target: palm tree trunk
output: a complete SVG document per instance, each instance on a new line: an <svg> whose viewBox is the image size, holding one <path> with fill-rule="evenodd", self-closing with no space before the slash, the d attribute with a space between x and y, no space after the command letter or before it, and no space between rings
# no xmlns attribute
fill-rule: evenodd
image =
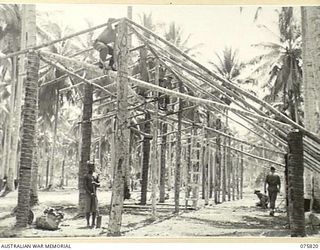
<svg viewBox="0 0 320 250"><path fill-rule="evenodd" d="M54 128L53 143L51 155L51 159L50 176L50 182L51 188L54 184L54 175L55 171L54 168L56 163L55 160L56 145L57 135L58 118L59 110L59 91L57 88L56 92L56 96L55 111L55 117Z"/></svg>
<svg viewBox="0 0 320 250"><path fill-rule="evenodd" d="M48 156L46 163L46 187L48 187L49 183L49 174L50 160Z"/></svg>
<svg viewBox="0 0 320 250"><path fill-rule="evenodd" d="M306 129L320 135L320 103L319 99L320 91L318 80L320 76L319 70L320 64L320 56L318 52L320 47L320 42L318 38L320 34L320 31L317 24L319 22L320 10L319 6L312 6L308 7L301 7L302 27L302 56L304 64L303 70L304 102L305 125ZM314 205L319 204L317 212L320 212L320 181L319 182L320 176L318 173L314 173L315 180L314 193ZM305 170L306 179L305 184L311 183L312 175L311 171ZM306 198L312 198L311 185L306 185L306 189L305 192L307 196Z"/></svg>
<svg viewBox="0 0 320 250"><path fill-rule="evenodd" d="M141 205L145 205L147 200L148 179L149 169L150 148L150 139L145 137L144 137L143 141L142 150L142 155L143 153L142 160L142 172L141 191ZM144 123L144 133L150 134L151 130L151 126L150 121L151 117L149 112L145 112L145 121L149 121Z"/></svg>
<svg viewBox="0 0 320 250"><path fill-rule="evenodd" d="M293 237L305 237L305 226L304 203L304 189L303 174L304 170L303 163L303 149L302 132L290 132L288 135L289 155L288 160L288 164L289 200L289 216L291 235Z"/></svg>
<svg viewBox="0 0 320 250"><path fill-rule="evenodd" d="M34 146L32 166L31 187L30 204L31 207L37 204L38 204L39 200L38 199L38 173L39 163L38 159L39 159L38 155L39 153L38 134L38 126L36 122L35 128L36 134L35 133L33 148ZM37 90L36 113L36 120L38 120L38 110L39 112L38 106L39 101L38 103L39 94Z"/></svg>
<svg viewBox="0 0 320 250"><path fill-rule="evenodd" d="M214 153L212 149L211 148L211 144L209 144L209 199L211 199L213 198L214 182L214 158Z"/></svg>
<svg viewBox="0 0 320 250"><path fill-rule="evenodd" d="M23 89L23 78L22 74L25 70L24 61L25 63L25 55L20 55L18 60L19 65L17 69L17 78L16 99L14 115L14 124L12 130L12 149L10 159L10 168L12 169L14 178L18 178L18 147L20 134L21 116L22 95ZM20 42L20 49L21 50L25 49L28 46L32 46L32 40L27 41L27 29L26 31L27 25L26 20L22 18L21 21L21 36L20 41L15 39ZM22 9L21 16L24 16L27 10L27 8L22 4ZM15 46L18 48L19 46Z"/></svg>
<svg viewBox="0 0 320 250"><path fill-rule="evenodd" d="M2 162L1 168L2 170L2 177L5 177L7 172L6 159L8 156L8 151L7 153L8 147L8 135L7 130L8 132L8 127L9 127L7 122L5 122L3 128L4 126L3 133L3 145Z"/></svg>
<svg viewBox="0 0 320 250"><path fill-rule="evenodd" d="M82 215L85 209L85 200L86 192L84 188L84 177L87 172L87 162L90 161L91 144L92 126L91 117L92 119L92 114L93 92L93 87L89 84L85 84L84 89L83 111L82 113L81 136L81 152L78 176L78 180L79 198L78 202L79 208L79 213Z"/></svg>
<svg viewBox="0 0 320 250"><path fill-rule="evenodd" d="M144 136L142 149L143 155L142 171L141 192L141 205L145 205L147 200L148 181L149 169L150 147L150 139L145 137ZM140 75L142 80L148 82L149 80L149 76L147 68L147 52L145 48L141 49L140 50ZM151 124L149 120L151 119L151 118L150 114L146 111L145 116L145 121L149 121L144 123L144 133L150 134L151 130ZM142 92L142 96L145 96L145 90L141 90Z"/></svg>
<svg viewBox="0 0 320 250"><path fill-rule="evenodd" d="M35 142L34 151L32 165L32 169L31 184L30 205L31 207L37 204L38 204L39 200L38 199L38 169L39 165L38 158L38 144L36 143Z"/></svg>
<svg viewBox="0 0 320 250"><path fill-rule="evenodd" d="M167 136L165 135L163 136L162 137L161 146L160 165L160 194L159 201L160 203L164 203L165 201L165 186L166 168L166 156L167 140ZM167 123L164 122L162 125L162 128L161 132L162 134L166 134L168 131L168 127Z"/></svg>
<svg viewBox="0 0 320 250"><path fill-rule="evenodd" d="M171 143L172 134L169 134L168 137L168 142L167 159L167 164L168 182L167 181L168 188L168 193L170 194L172 187L172 152L172 141ZM169 132L171 131L170 127L168 128Z"/></svg>
<svg viewBox="0 0 320 250"><path fill-rule="evenodd" d="M7 174L7 186L6 188L8 193L14 189L14 171L15 167L9 163L11 163L11 158L15 153L14 151L13 153L12 143L13 127L14 121L13 123L14 113L14 107L16 91L16 84L17 62L17 58L13 56L12 61L12 74L11 79L12 83L10 101L10 108L8 128L7 134L8 136L8 148L6 161L7 171L6 176Z"/></svg>
<svg viewBox="0 0 320 250"><path fill-rule="evenodd" d="M26 227L27 225L28 217L30 206L31 173L33 157L35 134L36 122L36 103L38 83L39 57L34 53L29 53L27 57L28 61L27 72L27 78L25 84L26 88L25 95L25 99L23 123L23 129L21 145L20 170L19 178L18 201L18 205L16 218L17 222L16 227Z"/></svg>
<svg viewBox="0 0 320 250"><path fill-rule="evenodd" d="M27 59L28 62L26 68L27 75L25 83L25 101L23 113L22 138L21 143L21 149L20 162L19 177L18 200L16 219L16 227L26 227L27 225L30 206L31 171L32 167L32 161L34 146L33 148L35 138L36 120L36 114L37 106L36 108L38 89L38 83L39 59L36 53L28 52ZM32 46L36 45L36 16L35 5L24 5L25 14L21 17L26 21L27 26L26 30L28 33L28 38L27 45Z"/></svg>
<svg viewBox="0 0 320 250"><path fill-rule="evenodd" d="M62 187L64 186L65 174L65 153L64 155L61 168L61 177L60 186Z"/></svg>

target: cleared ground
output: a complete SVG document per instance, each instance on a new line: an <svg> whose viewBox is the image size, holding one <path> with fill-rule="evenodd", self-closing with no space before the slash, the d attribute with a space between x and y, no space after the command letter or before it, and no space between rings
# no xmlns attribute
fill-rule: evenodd
<svg viewBox="0 0 320 250"><path fill-rule="evenodd" d="M133 192L131 200L126 200L123 217L122 232L124 237L238 237L278 237L289 236L289 233L284 205L283 196L279 197L278 202L279 206L275 217L270 217L267 210L264 210L255 206L257 199L254 195L247 192L242 200L230 201L216 205L211 204L205 207L201 204L202 209L196 210L184 210L184 200L181 198L181 212L178 216L173 213L174 210L173 199L166 200L166 204L157 205L158 217L155 221L151 219L151 210L150 205L144 206L137 205L138 202L139 192ZM86 228L86 222L84 218L76 218L77 210L78 190L57 190L55 191L40 191L39 194L40 205L33 209L36 217L41 215L43 210L49 206L61 208L65 214L65 218L61 225L60 229L55 231L46 231L37 229L32 225L26 229L18 231L13 227L15 223L15 217L10 213L17 203L17 192L10 193L4 198L0 198L0 237L103 237L107 235L108 214L111 195L111 191L100 191L98 196L102 218L102 228L98 229L90 229ZM316 236L308 226L307 231L309 235Z"/></svg>

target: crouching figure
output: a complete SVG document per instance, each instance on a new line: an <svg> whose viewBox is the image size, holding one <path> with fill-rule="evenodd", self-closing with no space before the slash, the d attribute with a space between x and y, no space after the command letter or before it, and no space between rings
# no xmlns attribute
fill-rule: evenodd
<svg viewBox="0 0 320 250"><path fill-rule="evenodd" d="M258 206L264 209L266 209L268 207L269 199L267 195L263 194L258 190L255 190L254 194L256 194L259 199L259 202L255 204L257 205L255 206Z"/></svg>
<svg viewBox="0 0 320 250"><path fill-rule="evenodd" d="M44 210L43 215L37 218L35 224L36 222L36 228L46 230L55 230L59 229L59 226L61 222L64 217L64 215L62 212L50 207Z"/></svg>

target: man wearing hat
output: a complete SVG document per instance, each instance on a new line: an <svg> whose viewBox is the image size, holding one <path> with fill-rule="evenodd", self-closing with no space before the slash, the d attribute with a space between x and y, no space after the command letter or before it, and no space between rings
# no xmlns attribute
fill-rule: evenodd
<svg viewBox="0 0 320 250"><path fill-rule="evenodd" d="M90 227L90 216L92 213L92 222L91 227L94 228L95 224L96 215L97 211L98 203L96 192L96 188L100 186L98 178L93 176L93 173L95 169L95 165L91 163L87 163L88 172L89 173L84 176L84 187L86 191L86 204L85 208L87 224L87 227Z"/></svg>
<svg viewBox="0 0 320 250"><path fill-rule="evenodd" d="M275 203L277 198L277 193L280 192L281 185L280 178L275 172L275 168L271 166L270 171L271 171L267 176L265 181L264 190L265 194L267 189L270 203L270 215L273 216L274 214L275 207ZM268 190L267 188L268 185Z"/></svg>

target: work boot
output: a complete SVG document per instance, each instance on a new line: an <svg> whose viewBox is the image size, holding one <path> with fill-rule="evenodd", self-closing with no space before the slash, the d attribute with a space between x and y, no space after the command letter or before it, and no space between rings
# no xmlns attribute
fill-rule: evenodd
<svg viewBox="0 0 320 250"><path fill-rule="evenodd" d="M90 213L86 213L87 229L88 228L90 228Z"/></svg>

